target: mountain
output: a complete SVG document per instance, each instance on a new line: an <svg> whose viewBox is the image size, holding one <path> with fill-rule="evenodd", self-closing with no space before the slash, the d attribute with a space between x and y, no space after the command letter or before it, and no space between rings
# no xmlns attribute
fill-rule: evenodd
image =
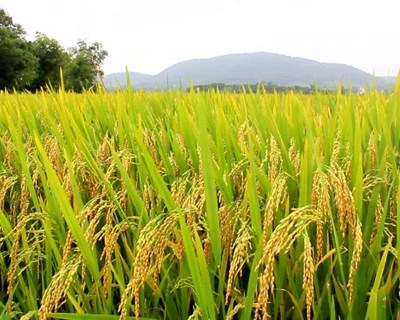
<svg viewBox="0 0 400 320"><path fill-rule="evenodd" d="M104 85L108 88L112 89L116 89L120 87L127 87L127 76L126 72L123 72L119 73L115 73L104 76L103 79ZM152 79L152 75L136 72L129 72L129 76L130 78L131 84L134 88L145 87L147 83L151 83Z"/></svg>
<svg viewBox="0 0 400 320"><path fill-rule="evenodd" d="M308 59L263 52L257 53L232 54L205 59L197 59L180 62L153 76L135 73L131 73L132 85L136 88L141 87L146 89L185 88L191 85L205 85L215 83L223 83L227 85L242 84L255 84L261 81L265 83L271 83L284 86L306 86L315 85L325 88L332 88L342 83L345 87L350 84L354 87L364 87L373 84L373 75L348 65L333 63L323 63ZM395 81L394 77L376 77L377 87L386 87ZM126 73L116 73L113 77L119 79L123 86L122 80ZM113 84L109 77L105 76L105 82Z"/></svg>

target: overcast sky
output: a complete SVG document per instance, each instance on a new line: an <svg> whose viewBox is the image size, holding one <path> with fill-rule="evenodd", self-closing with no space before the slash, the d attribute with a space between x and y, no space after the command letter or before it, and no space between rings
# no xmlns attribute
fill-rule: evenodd
<svg viewBox="0 0 400 320"><path fill-rule="evenodd" d="M333 62L349 64L376 75L395 75L400 69L400 0L219 0L141 0L0 0L0 8L4 9L13 17L14 21L22 25L28 33L30 39L34 38L36 30L59 40L64 47L74 46L80 38L89 42L99 41L110 54L104 64L105 73L124 71L126 66L132 71L154 74L177 62L194 58L205 58L223 54L264 51L308 58L323 62Z"/></svg>

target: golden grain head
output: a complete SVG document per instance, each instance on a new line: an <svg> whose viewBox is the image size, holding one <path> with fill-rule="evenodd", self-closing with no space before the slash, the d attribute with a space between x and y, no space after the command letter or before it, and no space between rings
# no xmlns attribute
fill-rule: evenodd
<svg viewBox="0 0 400 320"><path fill-rule="evenodd" d="M330 199L330 193L329 179L328 175L321 171L322 170L317 170L314 175L311 199L311 203L315 206L318 211L322 213L326 220L331 216ZM318 261L322 258L323 254L324 238L324 224L321 222L317 222L317 228L316 241L317 253L316 257Z"/></svg>
<svg viewBox="0 0 400 320"><path fill-rule="evenodd" d="M281 204L285 198L285 195L287 191L287 185L286 187L287 177L284 175L280 175L275 181L273 185L271 193L267 200L264 212L263 229L263 238L265 243L268 240L271 230L274 217L276 212Z"/></svg>
<svg viewBox="0 0 400 320"><path fill-rule="evenodd" d="M96 157L100 165L104 166L107 165L111 156L111 148L115 147L115 142L113 136L111 139L108 135L105 135L98 147Z"/></svg>
<svg viewBox="0 0 400 320"><path fill-rule="evenodd" d="M238 130L237 137L238 144L243 154L245 154L247 149L246 134L247 136L248 129L248 125L247 121L241 124Z"/></svg>
<svg viewBox="0 0 400 320"><path fill-rule="evenodd" d="M250 226L248 221L240 221L241 226L238 232L235 240L232 247L231 251L233 251L231 261L229 266L229 270L227 286L225 298L225 303L228 304L228 300L231 293L233 287L233 283L236 277L242 275L242 269L245 263L249 262L249 255L252 250L252 244L253 236L251 235L251 231Z"/></svg>
<svg viewBox="0 0 400 320"><path fill-rule="evenodd" d="M149 222L142 230L139 236L137 247L137 253L135 257L133 272L133 276L127 286L124 295L120 302L119 308L122 315L126 315L126 306L128 297L133 295L134 308L136 317L139 317L140 313L140 309L139 296L140 290L144 285L149 271L153 266L153 291L157 290L159 273L163 259L164 260L165 256L164 252L168 245L168 241L172 237L172 233L178 220L177 214L171 214L166 217L159 216Z"/></svg>
<svg viewBox="0 0 400 320"><path fill-rule="evenodd" d="M0 192L0 209L4 210L4 204L5 198L8 192L10 192L10 191L17 182L18 181L18 177L16 176L11 176L7 177L3 176L0 176L0 183L1 187Z"/></svg>
<svg viewBox="0 0 400 320"><path fill-rule="evenodd" d="M338 163L341 150L342 150L342 135L340 131L337 131L333 142L333 149L330 162L333 164Z"/></svg>
<svg viewBox="0 0 400 320"><path fill-rule="evenodd" d="M10 262L8 267L7 278L7 284L8 282L7 291L7 295L10 295L14 287L17 275L17 268L18 264L17 261L17 257L20 246L19 232L15 236L10 252L10 257L9 255Z"/></svg>
<svg viewBox="0 0 400 320"><path fill-rule="evenodd" d="M233 320L238 312L245 307L244 304L240 303L239 303L237 304L236 304L234 308L228 312L226 316L226 320Z"/></svg>
<svg viewBox="0 0 400 320"><path fill-rule="evenodd" d="M71 252L73 241L73 235L71 230L68 230L67 235L64 246L62 252L62 263L63 265L67 263L69 259L69 255Z"/></svg>
<svg viewBox="0 0 400 320"><path fill-rule="evenodd" d="M201 311L200 307L196 305L193 312L188 318L188 320L196 320L201 319Z"/></svg>
<svg viewBox="0 0 400 320"><path fill-rule="evenodd" d="M76 256L61 267L59 271L54 275L50 284L46 289L43 295L38 313L39 320L45 320L49 319L51 313L57 311L63 302L63 300L76 274L81 263L81 258Z"/></svg>
<svg viewBox="0 0 400 320"><path fill-rule="evenodd" d="M116 225L112 227L112 229L108 228L105 233L104 240L105 245L103 251L102 256L104 256L104 264L102 272L103 280L103 294L105 298L108 298L108 291L110 288L111 276L111 272L112 258L114 254L118 239L122 233L126 231L129 227L128 223L124 222ZM110 222L107 223L110 224Z"/></svg>
<svg viewBox="0 0 400 320"><path fill-rule="evenodd" d="M314 300L314 284L313 280L314 274L314 263L312 255L312 248L310 240L306 231L304 234L304 258L303 281L303 287L305 294L306 298L307 320L311 320L311 310L312 304Z"/></svg>
<svg viewBox="0 0 400 320"><path fill-rule="evenodd" d="M370 243L370 248L373 244L373 242L374 242L377 235L378 229L381 224L382 214L383 216L384 209L381 198L380 194L376 202L376 206L374 214L374 224L373 229L371 234Z"/></svg>
<svg viewBox="0 0 400 320"><path fill-rule="evenodd" d="M235 224L235 220L236 220L233 216L233 214L230 209L226 206L221 206L219 209L219 221L221 233L221 243L224 249L225 250L229 253L231 248L233 237Z"/></svg>
<svg viewBox="0 0 400 320"><path fill-rule="evenodd" d="M361 260L363 241L361 225L358 221L354 234L355 232L354 240L353 238L354 243L354 247L350 264L349 278L347 286L349 290L349 299L352 303L354 295L354 280L357 269Z"/></svg>
<svg viewBox="0 0 400 320"><path fill-rule="evenodd" d="M159 163L160 158L159 157L159 153L157 148L156 135L154 131L150 131L149 129L145 128L143 132L144 132L144 142L146 146L146 147L150 152L150 154L152 158L155 163Z"/></svg>
<svg viewBox="0 0 400 320"><path fill-rule="evenodd" d="M282 157L281 152L279 146L274 137L275 136L271 136L270 139L270 147L269 152L270 150L269 161L268 176L271 183L273 183L277 177L281 170L282 162Z"/></svg>
<svg viewBox="0 0 400 320"><path fill-rule="evenodd" d="M317 254L316 258L318 262L319 261L322 259L324 252L323 248L324 246L324 224L320 222L317 222L317 236L316 234L317 241L316 239L317 245L316 244L317 250Z"/></svg>
<svg viewBox="0 0 400 320"><path fill-rule="evenodd" d="M6 165L8 170L12 173L16 172L15 171L16 158L15 147L10 137L9 139L5 140L6 149L5 160Z"/></svg>
<svg viewBox="0 0 400 320"><path fill-rule="evenodd" d="M375 135L373 131L372 131L369 138L367 149L368 150L371 163L372 168L373 167L376 167L377 159L377 153L376 146Z"/></svg>
<svg viewBox="0 0 400 320"><path fill-rule="evenodd" d="M30 193L28 188L25 175L22 175L21 181L20 192L20 208L21 212L20 213L20 217L23 217L27 215L28 214L29 204Z"/></svg>
<svg viewBox="0 0 400 320"><path fill-rule="evenodd" d="M186 188L187 190L188 178L186 177L178 177L172 182L170 190L171 195L174 200L174 201L179 207L184 208L186 207L187 193Z"/></svg>
<svg viewBox="0 0 400 320"><path fill-rule="evenodd" d="M8 267L7 276L7 281L8 285L7 290L7 296L11 293L14 287L17 275L17 269L19 264L19 260L21 240L22 234L28 224L28 222L41 219L45 219L45 215L36 213L34 214L30 214L26 215L19 220L17 224L5 238L12 238L12 244L9 257L10 262Z"/></svg>
<svg viewBox="0 0 400 320"><path fill-rule="evenodd" d="M330 178L330 185L334 192L335 202L336 208L339 214L340 230L344 236L349 224L354 230L356 227L356 213L354 199L352 192L349 187L344 171L337 166L332 167L329 172Z"/></svg>
<svg viewBox="0 0 400 320"><path fill-rule="evenodd" d="M289 155L289 159L295 171L295 176L299 176L301 172L301 155L299 150L297 150L296 146L296 142L294 138L291 138L290 142L290 146L288 151Z"/></svg>
<svg viewBox="0 0 400 320"><path fill-rule="evenodd" d="M324 222L324 218L323 214L314 208L311 207L295 208L288 216L281 220L279 224L273 232L269 240L264 245L263 254L258 264L257 269L265 268L259 279L258 286L259 292L256 299L255 318L261 317L265 320L268 316L267 304L269 297L269 292L272 292L274 287L274 260L276 255L281 251L286 252L293 248L293 244L299 236L303 234L311 223Z"/></svg>
<svg viewBox="0 0 400 320"><path fill-rule="evenodd" d="M247 159L243 159L235 164L231 170L229 174L229 178L232 182L235 187L238 191L239 194L244 194L245 186L245 175L246 169L245 169L248 164Z"/></svg>

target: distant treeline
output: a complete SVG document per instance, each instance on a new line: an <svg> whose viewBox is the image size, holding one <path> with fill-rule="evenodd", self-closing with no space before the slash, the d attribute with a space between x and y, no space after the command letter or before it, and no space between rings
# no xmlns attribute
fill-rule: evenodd
<svg viewBox="0 0 400 320"><path fill-rule="evenodd" d="M263 91L267 93L279 93L292 92L290 91L306 94L312 94L316 92L327 92L325 93L333 92L338 90L338 88L318 88L312 85L307 87L303 86L285 86L268 83L268 84L261 83L257 84L230 85L222 83L212 83L214 84L200 85L196 85L192 87L187 89L188 91L193 90L202 92L212 90L217 90L221 92L244 93ZM343 87L340 89L342 93L362 93L365 91L361 88L356 87L349 89Z"/></svg>

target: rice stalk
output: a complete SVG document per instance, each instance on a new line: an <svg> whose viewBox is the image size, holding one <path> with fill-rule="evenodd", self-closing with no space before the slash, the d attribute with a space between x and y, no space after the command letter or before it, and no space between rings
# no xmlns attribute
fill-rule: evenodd
<svg viewBox="0 0 400 320"><path fill-rule="evenodd" d="M242 269L245 263L249 262L249 253L252 249L252 243L253 237L251 234L251 230L248 221L244 221L238 220L241 226L238 232L235 240L231 249L231 257L228 279L225 297L225 304L227 304L232 291L234 279L238 276L242 276Z"/></svg>
<svg viewBox="0 0 400 320"><path fill-rule="evenodd" d="M40 307L38 311L38 315L40 320L45 320L49 319L51 313L57 311L61 306L64 302L65 297L70 286L73 281L76 274L81 263L81 257L75 255L69 262L63 265L60 269L53 277L51 282L49 286L45 291L42 298Z"/></svg>
<svg viewBox="0 0 400 320"><path fill-rule="evenodd" d="M258 292L255 303L254 318L266 320L269 316L268 311L268 306L270 293L274 291L274 258L280 251L287 252L291 249L293 244L299 236L300 237L307 228L310 223L315 223L319 221L324 222L324 218L320 212L313 208L307 207L294 209L292 213L282 220L273 232L270 238L263 248L263 254L256 269L263 270L258 281Z"/></svg>
<svg viewBox="0 0 400 320"><path fill-rule="evenodd" d="M314 282L313 280L315 268L314 267L314 263L312 255L312 248L310 240L306 230L303 237L304 239L304 259L303 282L303 288L305 293L307 320L311 320L311 312L312 304L314 300Z"/></svg>
<svg viewBox="0 0 400 320"><path fill-rule="evenodd" d="M143 228L139 236L137 247L137 251L134 262L133 275L126 288L119 305L120 319L125 320L128 314L127 307L128 297L132 296L133 298L135 318L138 318L140 314L139 290L144 286L149 271L153 268L153 293L156 289L158 284L158 279L162 261L165 257L164 252L168 245L168 241L171 236L176 224L178 220L178 216L175 214L170 214L163 220L159 217L152 220Z"/></svg>

